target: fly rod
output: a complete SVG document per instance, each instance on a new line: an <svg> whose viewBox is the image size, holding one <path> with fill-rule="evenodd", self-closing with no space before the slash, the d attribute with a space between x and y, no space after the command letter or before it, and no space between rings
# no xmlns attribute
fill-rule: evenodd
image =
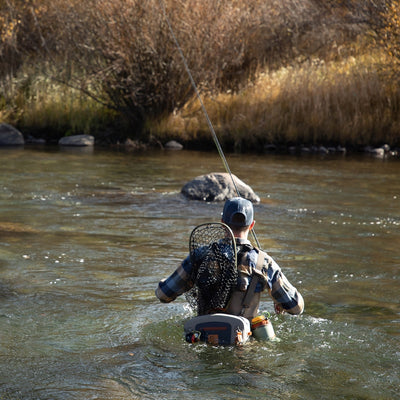
<svg viewBox="0 0 400 400"><path fill-rule="evenodd" d="M175 35L171 24L167 15L163 0L159 0L160 4L164 17L176 46L182 59L185 68L190 80L191 84L200 103L200 105L205 116L209 128L212 134L213 140L215 144L226 171L229 175L231 179L236 192L239 197L241 197L240 193L235 182L227 161L209 116L201 97L199 91L195 82L192 75L186 59L184 55L180 45ZM253 237L258 247L261 248L259 243L255 232L253 227L251 231Z"/></svg>

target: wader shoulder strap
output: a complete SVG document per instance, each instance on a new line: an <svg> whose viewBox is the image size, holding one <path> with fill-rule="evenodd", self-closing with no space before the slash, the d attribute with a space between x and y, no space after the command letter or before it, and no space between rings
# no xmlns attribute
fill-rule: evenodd
<svg viewBox="0 0 400 400"><path fill-rule="evenodd" d="M267 254L261 250L257 248L256 249L258 252L258 256L256 266L257 271L261 271L262 267L263 267L264 261Z"/></svg>
<svg viewBox="0 0 400 400"><path fill-rule="evenodd" d="M256 268L252 270L251 281L246 291L246 293L242 301L242 309L248 308L249 307L253 297L255 293L256 286L260 279L264 279L262 275L261 270L263 266L266 253L265 253L257 248L256 249L258 252L258 256L256 266Z"/></svg>

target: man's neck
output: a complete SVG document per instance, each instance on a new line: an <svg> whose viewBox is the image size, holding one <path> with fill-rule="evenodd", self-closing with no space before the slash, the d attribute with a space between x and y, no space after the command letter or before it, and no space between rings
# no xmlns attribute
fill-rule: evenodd
<svg viewBox="0 0 400 400"><path fill-rule="evenodd" d="M235 238L243 239L247 239L248 237L249 230L244 230L240 231L233 231L233 234Z"/></svg>

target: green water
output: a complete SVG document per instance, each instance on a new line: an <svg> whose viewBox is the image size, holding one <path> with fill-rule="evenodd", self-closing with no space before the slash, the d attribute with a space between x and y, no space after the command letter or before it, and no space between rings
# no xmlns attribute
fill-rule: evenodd
<svg viewBox="0 0 400 400"><path fill-rule="evenodd" d="M153 294L158 281L171 273L186 254L188 237L192 228L201 223L220 220L221 204L191 202L181 197L180 188L197 175L224 170L218 155L196 152L155 152L140 154L99 150L83 152L25 148L0 150L2 169L0 184L0 399L351 399L400 399L400 309L399 305L400 229L400 162L396 160L383 161L365 157L336 158L226 155L232 171L252 187L263 200L255 207L257 236L263 248L275 258L291 281L302 292L306 305L305 313L299 317L272 315L272 321L280 343L251 343L241 348L190 345L183 340L182 323L191 315L183 298L169 304L160 304ZM261 309L273 312L272 303L265 296Z"/></svg>

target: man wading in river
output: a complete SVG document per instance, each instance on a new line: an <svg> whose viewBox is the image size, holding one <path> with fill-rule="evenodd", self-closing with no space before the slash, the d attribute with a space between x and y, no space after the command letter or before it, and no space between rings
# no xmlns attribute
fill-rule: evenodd
<svg viewBox="0 0 400 400"><path fill-rule="evenodd" d="M222 217L222 222L230 227L236 241L237 261L237 279L234 287L230 294L225 309L206 309L198 310L200 315L221 312L234 315L240 315L250 320L257 315L260 302L261 292L267 290L274 302L275 312L280 313L287 312L295 315L302 314L304 307L303 298L296 288L290 284L278 265L268 254L254 247L248 239L248 235L255 223L253 216L253 206L251 202L238 196L225 202ZM155 292L158 299L164 303L169 303L184 293L189 291L196 282L193 282L193 267L190 255L183 260L179 267L166 279L160 281ZM243 309L243 300L249 290L251 288L250 303ZM257 284L250 285L253 279L257 279Z"/></svg>

